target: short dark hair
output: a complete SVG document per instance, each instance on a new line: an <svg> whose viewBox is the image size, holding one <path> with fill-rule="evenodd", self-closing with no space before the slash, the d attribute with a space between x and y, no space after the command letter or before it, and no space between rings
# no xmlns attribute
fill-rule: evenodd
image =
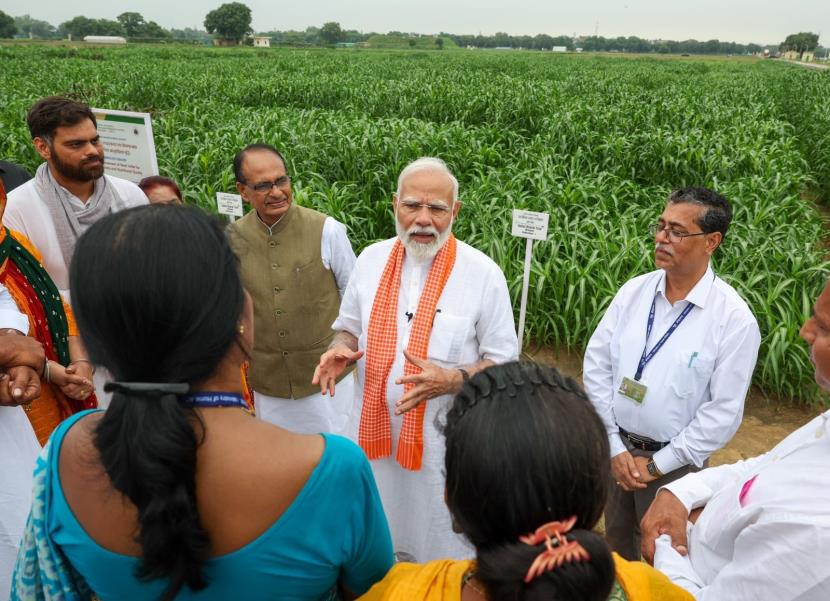
<svg viewBox="0 0 830 601"><path fill-rule="evenodd" d="M146 205L111 214L94 223L78 240L70 266L70 289L78 326L91 361L107 368L114 380L123 382L198 383L213 374L237 339L238 323L243 311L244 295L236 258L218 221L195 207L176 205ZM94 429L93 443L113 487L136 505L138 524L136 539L143 550L136 576L143 580L166 579L166 589L161 599L173 599L184 586L196 591L208 586L203 567L211 554L211 540L201 521L196 498L197 451L205 432L197 413L184 405L174 393L117 389L107 410Z"/></svg>
<svg viewBox="0 0 830 601"><path fill-rule="evenodd" d="M719 232L725 237L732 218L732 211L731 206L727 198L712 190L704 187L687 187L674 190L670 195L668 201L672 203L688 203L702 206L707 209L700 218L695 221L704 233Z"/></svg>
<svg viewBox="0 0 830 601"><path fill-rule="evenodd" d="M282 154L272 145L265 143L254 143L246 146L235 155L233 162L233 170L236 181L243 183L247 183L242 174L242 168L246 154L251 151L266 151L275 154L281 161L287 173L288 167Z"/></svg>
<svg viewBox="0 0 830 601"><path fill-rule="evenodd" d="M178 199L182 201L182 195L178 185L174 180L168 177L157 175L153 176L149 176L142 179L137 185L145 194L151 189L162 186L166 186L173 189Z"/></svg>
<svg viewBox="0 0 830 601"><path fill-rule="evenodd" d="M592 531L605 506L610 478L610 450L605 427L582 389L575 381L560 374L557 370L532 363L515 362L488 368L472 377L455 398L443 427L446 438L445 460L447 504L457 526L476 548L477 576L486 587L492 601L541 599L606 600L615 576L609 548L601 537ZM547 522L565 520L576 515L576 527L566 537L579 541L589 553L590 561L564 564L526 584L523 578L545 545L531 546L519 541L519 537L533 532Z"/></svg>
<svg viewBox="0 0 830 601"><path fill-rule="evenodd" d="M97 128L97 119L88 105L73 100L69 98L58 96L51 96L42 99L35 103L29 110L27 116L27 121L30 132L33 139L40 137L50 141L58 127L76 125L86 119L90 119Z"/></svg>

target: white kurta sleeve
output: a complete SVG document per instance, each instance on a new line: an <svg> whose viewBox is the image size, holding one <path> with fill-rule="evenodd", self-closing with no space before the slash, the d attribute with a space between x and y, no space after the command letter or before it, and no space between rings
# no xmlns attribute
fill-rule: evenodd
<svg viewBox="0 0 830 601"><path fill-rule="evenodd" d="M321 258L325 267L333 272L340 297L343 298L356 260L351 244L348 238L346 227L341 223L328 216L324 223L321 244Z"/></svg>
<svg viewBox="0 0 830 601"><path fill-rule="evenodd" d="M777 601L823 601L827 599L830 580L830 563L826 560L830 549L830 524L826 518L779 512L741 530L735 541L732 561L725 565L710 583L703 585L690 579L691 572L667 552L668 561L655 557L655 566L676 583L692 593L697 601L757 601L761 599L773 599ZM681 557L688 565L690 559Z"/></svg>
<svg viewBox="0 0 830 601"><path fill-rule="evenodd" d="M24 335L28 335L29 325L29 321L27 316L19 311L17 305L5 286L0 285L0 329L13 329L19 331Z"/></svg>
<svg viewBox="0 0 830 601"><path fill-rule="evenodd" d="M747 317L739 326L731 328L721 343L713 372L709 382L710 399L699 407L692 421L671 440L669 445L654 454L653 459L659 470L665 474L686 465L692 464L700 467L711 454L725 445L733 437L741 422L746 394L751 382L760 343L760 332L755 320Z"/></svg>
<svg viewBox="0 0 830 601"><path fill-rule="evenodd" d="M619 428L613 415L613 373L610 344L614 331L617 326L622 309L623 300L625 296L623 287L612 301L591 337L586 348L583 363L583 383L587 394L604 424L608 435L611 453L613 457L627 450L619 435Z"/></svg>
<svg viewBox="0 0 830 601"><path fill-rule="evenodd" d="M337 318L331 326L335 332L346 331L359 338L362 332L361 305L360 291L359 287L360 271L358 267L352 273L341 300L340 310Z"/></svg>
<svg viewBox="0 0 830 601"><path fill-rule="evenodd" d="M476 335L479 347L479 354L480 360L490 360L496 363L503 363L516 360L519 354L518 342L508 288L503 272L499 269L494 269L489 279L489 284L485 289L484 298L481 299L481 314L475 326Z"/></svg>

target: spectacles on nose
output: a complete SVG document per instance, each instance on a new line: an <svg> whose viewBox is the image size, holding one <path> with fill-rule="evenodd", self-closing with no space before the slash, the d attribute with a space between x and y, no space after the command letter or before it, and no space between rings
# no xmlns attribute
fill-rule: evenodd
<svg viewBox="0 0 830 601"><path fill-rule="evenodd" d="M662 227L658 224L652 224L649 228L650 236L655 237L660 232L665 232L670 243L679 243L685 238L706 235L708 232L691 233L683 232L672 228L668 226Z"/></svg>
<svg viewBox="0 0 830 601"><path fill-rule="evenodd" d="M242 183L256 192L260 194L269 192L274 187L281 189L287 187L290 183L290 177L286 175L278 178L274 181L261 182L253 184L243 181Z"/></svg>
<svg viewBox="0 0 830 601"><path fill-rule="evenodd" d="M423 203L415 199L404 199L398 202L399 209L404 213L411 215L417 214L423 207L427 207L430 213L434 217L441 217L447 215L451 210L452 207L443 202Z"/></svg>

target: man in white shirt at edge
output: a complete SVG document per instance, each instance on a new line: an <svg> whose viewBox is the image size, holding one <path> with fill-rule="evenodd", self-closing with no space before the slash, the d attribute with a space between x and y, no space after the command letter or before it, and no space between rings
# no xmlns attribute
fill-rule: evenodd
<svg viewBox="0 0 830 601"><path fill-rule="evenodd" d="M610 444L613 482L605 512L606 537L613 549L628 560L640 559L640 521L660 487L704 465L710 455L728 442L740 426L746 392L750 384L761 337L753 314L734 289L714 274L709 260L723 240L731 220L731 208L725 197L705 188L687 188L674 191L653 230L655 238L655 263L659 270L630 279L618 292L588 343L584 359L584 384L588 394L606 426Z"/></svg>
<svg viewBox="0 0 830 601"><path fill-rule="evenodd" d="M334 334L330 327L337 314L356 259L344 225L331 217L295 203L287 164L281 152L269 144L253 143L236 153L233 164L237 190L252 209L241 219L229 225L227 230L232 247L239 259L242 283L253 299L255 341L249 368L249 381L253 389L256 414L259 418L297 433L343 432L350 408L355 376L349 372L339 382L340 392L334 400L326 397L310 382L320 355L328 346Z"/></svg>
<svg viewBox="0 0 830 601"><path fill-rule="evenodd" d="M65 299L69 300L69 268L76 241L91 225L108 214L150 202L138 186L129 181L104 174L105 163L104 152L95 116L87 105L62 97L47 97L35 103L26 116L34 147L45 161L37 170L34 178L9 192L3 220L6 226L25 235L41 253L44 267ZM102 390L107 377L104 372L96 372L89 363L78 363L71 368L78 375L94 382L99 405L106 407L110 395Z"/></svg>
<svg viewBox="0 0 830 601"><path fill-rule="evenodd" d="M830 598L830 487L827 482L827 467L830 462L830 414L829 410L791 434L766 454L732 464L709 468L676 481L661 490L642 521L643 555L677 584L687 589L699 601L825 601ZM828 283L815 305L813 315L801 328L801 336L809 345L817 384L830 391L830 287Z"/></svg>
<svg viewBox="0 0 830 601"><path fill-rule="evenodd" d="M10 591L10 580L15 564L19 542L22 536L31 501L32 474L37 456L41 449L27 416L19 405L36 399L40 394L40 377L46 361L42 345L28 336L29 322L27 316L19 312L15 302L4 286L0 285L0 599L7 599Z"/></svg>
<svg viewBox="0 0 830 601"><path fill-rule="evenodd" d="M328 351L322 355L313 380L325 391L334 392L334 379L348 364L357 361L358 382L347 435L362 446L370 458L398 556L422 562L440 558L466 558L475 553L452 529L449 512L444 502L444 439L434 424L467 378L487 366L517 359L518 345L508 290L503 273L489 257L451 236L452 223L460 208L457 180L439 158L421 158L407 166L401 173L393 200L398 237L370 245L359 257L333 328L337 333Z"/></svg>

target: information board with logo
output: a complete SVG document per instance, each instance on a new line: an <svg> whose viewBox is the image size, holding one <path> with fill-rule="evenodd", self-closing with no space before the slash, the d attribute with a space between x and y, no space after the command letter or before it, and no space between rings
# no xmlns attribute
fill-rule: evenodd
<svg viewBox="0 0 830 601"><path fill-rule="evenodd" d="M159 174L150 114L134 112L94 108L92 109L97 121L97 127L103 146L105 157L105 172L109 175L122 178L136 183L145 177Z"/></svg>

